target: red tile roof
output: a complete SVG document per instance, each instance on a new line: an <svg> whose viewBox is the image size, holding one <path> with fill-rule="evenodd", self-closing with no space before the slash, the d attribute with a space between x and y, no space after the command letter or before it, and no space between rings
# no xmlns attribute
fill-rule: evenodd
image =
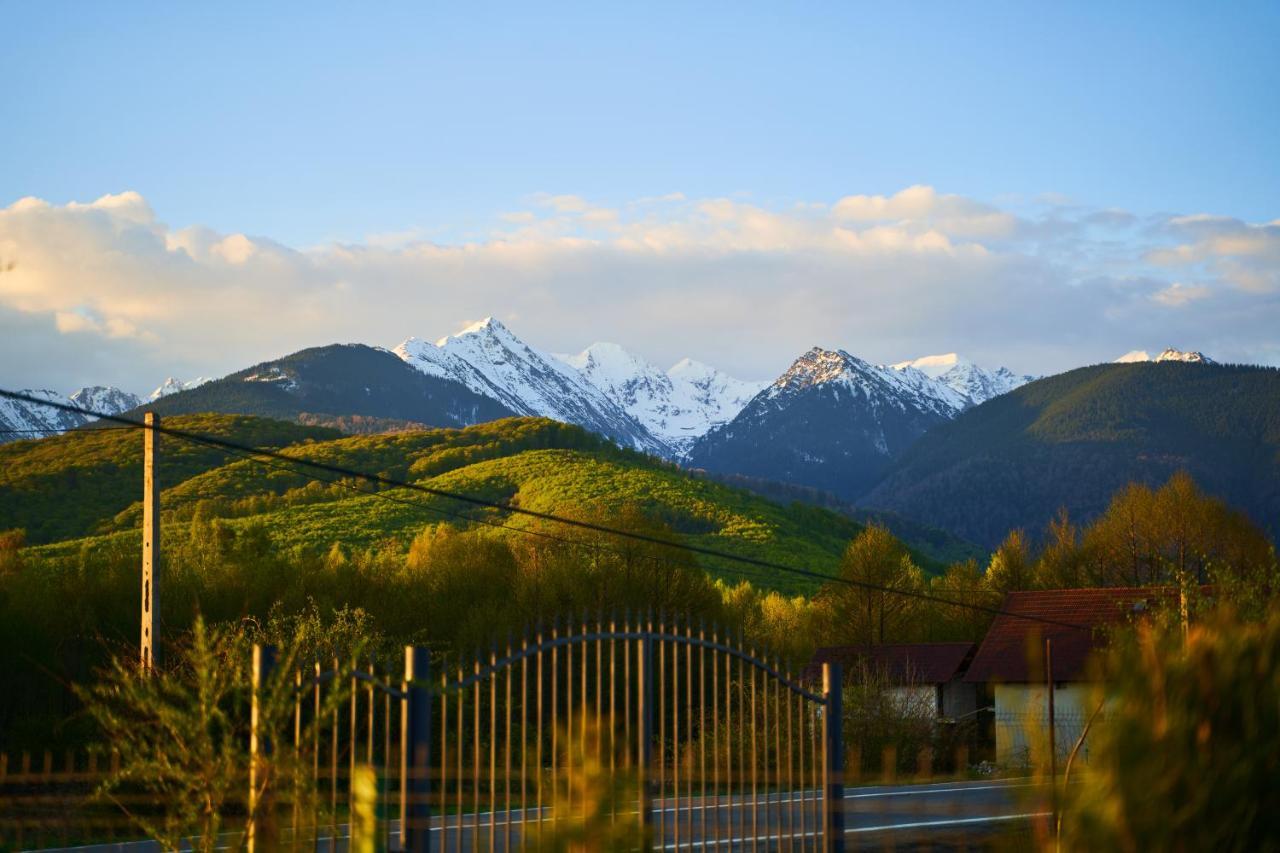
<svg viewBox="0 0 1280 853"><path fill-rule="evenodd" d="M891 681L900 683L939 684L948 682L963 674L964 666L972 655L976 645L968 642L930 643L838 646L818 648L802 676L807 680L816 681L821 678L821 664L828 662L839 662L843 667L846 682L862 665L883 674Z"/></svg>
<svg viewBox="0 0 1280 853"><path fill-rule="evenodd" d="M1165 588L1091 588L1083 589L1016 591L1007 593L1001 609L1007 613L996 616L965 675L965 680L972 682L1025 683L1043 680L1042 658L1044 639L1052 640L1053 677L1056 682L1084 681L1087 677L1086 664L1091 654L1106 643L1106 628L1124 623L1134 616L1149 611L1161 601L1176 600L1176 590ZM1035 621L1020 616L1039 618L1081 627L1075 628ZM1036 649L1033 661L1029 661L1029 650Z"/></svg>

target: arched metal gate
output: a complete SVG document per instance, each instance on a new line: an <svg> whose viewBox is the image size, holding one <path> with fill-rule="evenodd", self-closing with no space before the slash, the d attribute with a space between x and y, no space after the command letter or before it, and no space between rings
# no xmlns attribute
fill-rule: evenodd
<svg viewBox="0 0 1280 853"><path fill-rule="evenodd" d="M314 735L313 751L331 758L332 772L326 781L315 756L313 782L331 792L330 832L304 831L307 820L294 817L294 844L328 850L357 835L359 810L351 783L338 782L348 760L353 775L362 752L388 792L377 805L386 818L373 844L417 851L505 851L561 848L830 851L843 850L841 712L838 666L824 668L822 685L804 685L772 657L719 630L681 620L599 617L558 622L433 675L424 649L407 648L404 680L398 685L369 671L358 674L367 688L366 715L353 697L348 720L331 719L331 738ZM346 791L349 832L343 833L339 790ZM299 689L316 692L327 673L318 673ZM393 827L391 799L399 799L399 828ZM304 708L297 707L295 730L301 733ZM379 728L385 742L380 752L373 736Z"/></svg>

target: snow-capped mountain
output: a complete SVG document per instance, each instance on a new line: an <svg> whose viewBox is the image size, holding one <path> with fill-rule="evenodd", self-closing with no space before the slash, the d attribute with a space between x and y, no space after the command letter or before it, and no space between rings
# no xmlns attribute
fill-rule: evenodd
<svg viewBox="0 0 1280 853"><path fill-rule="evenodd" d="M97 420L96 417L66 411L47 406L0 397L0 443L27 438L38 438L63 432ZM115 416L141 403L137 396L113 387L91 386L78 390L68 397L47 389L25 390L20 393L56 404L67 405Z"/></svg>
<svg viewBox="0 0 1280 853"><path fill-rule="evenodd" d="M687 457L690 465L710 470L806 484L852 498L871 484L887 465L930 427L949 420L971 403L967 396L911 366L897 368L871 364L844 351L814 348L797 359L781 377L757 396L728 424L713 430L694 444Z"/></svg>
<svg viewBox="0 0 1280 853"><path fill-rule="evenodd" d="M1003 367L991 370L980 367L968 359L955 353L928 356L891 365L896 370L914 368L932 379L948 386L959 393L968 400L968 405L976 405L1001 394L1007 393L1037 378L1030 375L1018 375Z"/></svg>
<svg viewBox="0 0 1280 853"><path fill-rule="evenodd" d="M608 436L624 446L665 456L672 456L672 448L648 430L573 367L524 343L499 321L489 317L439 341L433 347L418 339L405 341L393 351L409 364L430 375L454 379L470 389L499 401L517 413L547 417L575 424Z"/></svg>
<svg viewBox="0 0 1280 853"><path fill-rule="evenodd" d="M557 356L577 371L670 448L676 456L682 456L696 440L713 428L731 420L768 383L737 380L709 366L686 357L665 373L642 358L613 343L597 342L577 355Z"/></svg>
<svg viewBox="0 0 1280 853"><path fill-rule="evenodd" d="M70 402L78 407L107 415L117 415L141 405L143 401L136 395L111 386L89 386L80 389L69 396ZM86 416L86 421L93 421L98 419L91 416Z"/></svg>
<svg viewBox="0 0 1280 853"><path fill-rule="evenodd" d="M1153 358L1146 350L1133 350L1116 359L1114 363L1168 362L1170 361L1209 364L1217 364L1214 360L1197 351L1183 351L1172 348L1167 348Z"/></svg>
<svg viewBox="0 0 1280 853"><path fill-rule="evenodd" d="M200 386L212 380L212 377L198 377L192 380L182 381L172 377L167 377L163 383L148 395L147 399L153 401L177 392L189 390Z"/></svg>

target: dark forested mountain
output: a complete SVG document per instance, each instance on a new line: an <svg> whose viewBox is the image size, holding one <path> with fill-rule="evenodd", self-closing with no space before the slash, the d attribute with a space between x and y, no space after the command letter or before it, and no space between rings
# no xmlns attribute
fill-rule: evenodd
<svg viewBox="0 0 1280 853"><path fill-rule="evenodd" d="M436 426L463 426L510 416L512 412L496 400L476 393L457 381L423 374L388 351L358 344L334 345L301 351L149 402L145 409L162 414L186 414L204 412L251 414L292 420L305 419L311 423L326 423L325 417L365 416Z"/></svg>
<svg viewBox="0 0 1280 853"><path fill-rule="evenodd" d="M898 512L990 547L1015 526L1038 532L1061 507L1082 522L1100 513L1117 490L1132 481L1156 485L1183 468L1207 491L1241 509L1274 534L1280 521L1280 371L1268 368L1167 361L1089 366L1037 381L971 409L927 432L859 503Z"/></svg>
<svg viewBox="0 0 1280 853"><path fill-rule="evenodd" d="M710 432L692 446L687 458L689 466L721 473L731 473L806 485L831 492L845 499L855 499L877 480L890 463L929 428L947 420L966 405L966 400L957 392L910 367L898 369L873 365L845 352L814 348L797 360L774 384L760 393L731 422Z"/></svg>

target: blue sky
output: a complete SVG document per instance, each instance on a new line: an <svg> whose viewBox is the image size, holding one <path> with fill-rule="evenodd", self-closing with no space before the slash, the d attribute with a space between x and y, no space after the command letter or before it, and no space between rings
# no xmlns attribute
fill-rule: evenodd
<svg viewBox="0 0 1280 853"><path fill-rule="evenodd" d="M215 372L327 337L393 344L406 334L443 335L463 321L494 313L547 349L568 350L610 336L660 363L686 354L765 377L813 342L890 360L953 347L1043 372L1110 355L1114 347L1215 346L1237 359L1280 361L1280 345L1259 320L1280 320L1276 247L1280 232L1280 4L1073 3L709 4L210 4L9 2L0 6L6 48L1 53L0 209L10 205L0 238L24 273L0 278L0 328L37 346L12 355L0 381L149 383L154 372ZM890 197L916 186L1018 219L1017 231L977 232L953 219L936 233L999 255L1007 293L984 290L985 272L970 267L838 266L822 244L777 238L796 223L779 223L764 242L741 239L755 214L793 218L853 196ZM1078 330L1028 322L1024 339L991 344L990 335L919 307L971 280L970 296L1015 304L1036 286L1073 294ZM280 299L331 297L297 304L308 324L266 326L226 347L227 328L190 328L202 305L179 300L187 273L211 292L296 286ZM573 238L579 254L545 265L545 251L481 271L455 263L391 272L373 248L400 247L399 264L418 246L487 248L514 241L567 251ZM744 351L741 310L717 283L741 274L757 289L810 290L785 327L769 327L765 350ZM206 248L228 237L296 252L287 272L207 269L186 233L194 228ZM33 196L82 224L110 215L140 229L124 249L96 235L94 261L66 264L83 251L64 223L13 204ZM675 281L689 302L629 323L617 319L640 290ZM347 292L400 303L386 314L330 323L322 308ZM915 217L875 220L918 236L936 225L938 209L911 208ZM700 352L679 351L716 314L738 317L738 327L699 335ZM710 228L722 201L737 204L735 241ZM899 279L921 282L910 312L890 299ZM144 293L110 285L113 274L168 283ZM71 204L136 192L140 205L108 203L93 213ZM106 268L148 239L163 251ZM690 260L690 250L721 252L714 272ZM592 231L611 217L645 235ZM670 230L682 228L680 264L671 263ZM334 249L337 244L359 248L364 267ZM599 296L599 280L630 282ZM663 323L688 312L703 325Z"/></svg>
<svg viewBox="0 0 1280 853"><path fill-rule="evenodd" d="M71 201L129 189L139 191L170 221L266 235L298 245L417 227L455 238L535 192L573 193L608 202L676 191L699 197L744 193L764 203L834 198L849 192L890 193L917 182L988 201L1053 192L1086 203L1144 211L1212 212L1271 219L1280 188L1280 4L1018 3L1003 4L620 4L542 5L334 4L12 3L5 6L4 111L10 131L0 135L0 197Z"/></svg>

